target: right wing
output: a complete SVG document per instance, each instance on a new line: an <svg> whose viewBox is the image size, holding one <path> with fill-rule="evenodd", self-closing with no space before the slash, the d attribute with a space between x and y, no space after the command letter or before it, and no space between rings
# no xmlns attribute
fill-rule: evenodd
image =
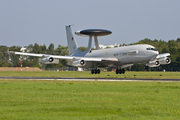
<svg viewBox="0 0 180 120"><path fill-rule="evenodd" d="M15 52L15 54L22 55L30 56L41 57L49 58L60 59L72 60L75 59L79 60L80 59L86 61L118 61L118 59L116 58L104 58L90 57L82 57L70 56L66 56L54 55L42 54L28 53L19 52Z"/></svg>
<svg viewBox="0 0 180 120"><path fill-rule="evenodd" d="M22 55L30 56L41 57L51 57L57 59L68 59L66 60L70 59L73 59L75 57L69 56L62 56L54 55L42 54L28 53L19 52L15 52L15 54Z"/></svg>

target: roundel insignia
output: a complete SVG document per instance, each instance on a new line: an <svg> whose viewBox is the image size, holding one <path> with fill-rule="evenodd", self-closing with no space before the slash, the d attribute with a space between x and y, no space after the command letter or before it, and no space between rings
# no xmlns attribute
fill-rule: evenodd
<svg viewBox="0 0 180 120"><path fill-rule="evenodd" d="M72 36L72 41L74 39Z"/></svg>

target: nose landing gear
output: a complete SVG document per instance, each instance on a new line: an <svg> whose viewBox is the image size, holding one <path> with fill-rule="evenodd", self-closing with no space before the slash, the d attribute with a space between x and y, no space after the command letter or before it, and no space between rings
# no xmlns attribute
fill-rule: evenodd
<svg viewBox="0 0 180 120"><path fill-rule="evenodd" d="M144 69L147 70L149 69L149 66L148 65L144 65Z"/></svg>

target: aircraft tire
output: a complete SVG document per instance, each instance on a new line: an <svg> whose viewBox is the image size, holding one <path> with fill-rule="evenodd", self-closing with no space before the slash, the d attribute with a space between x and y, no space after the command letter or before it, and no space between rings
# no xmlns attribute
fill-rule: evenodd
<svg viewBox="0 0 180 120"><path fill-rule="evenodd" d="M97 69L96 70L95 68L94 73L97 74Z"/></svg>
<svg viewBox="0 0 180 120"><path fill-rule="evenodd" d="M145 70L148 70L149 68L148 64L147 66L146 64L144 67Z"/></svg>
<svg viewBox="0 0 180 120"><path fill-rule="evenodd" d="M122 73L124 74L125 73L125 69L122 69Z"/></svg>
<svg viewBox="0 0 180 120"><path fill-rule="evenodd" d="M92 68L91 73L92 74L94 74L94 70Z"/></svg>
<svg viewBox="0 0 180 120"><path fill-rule="evenodd" d="M116 68L116 74L120 73L119 72L118 68L117 70Z"/></svg>
<svg viewBox="0 0 180 120"><path fill-rule="evenodd" d="M119 68L119 74L123 73L122 72L121 68L120 70Z"/></svg>
<svg viewBox="0 0 180 120"><path fill-rule="evenodd" d="M97 73L100 74L100 69L97 69Z"/></svg>

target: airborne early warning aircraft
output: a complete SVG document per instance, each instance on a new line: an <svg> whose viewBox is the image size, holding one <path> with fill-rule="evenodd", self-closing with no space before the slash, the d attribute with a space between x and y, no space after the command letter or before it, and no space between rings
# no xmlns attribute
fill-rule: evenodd
<svg viewBox="0 0 180 120"><path fill-rule="evenodd" d="M97 37L99 36L103 36L111 34L112 32L108 30L98 29L91 29L81 30L74 33L81 36L85 36L89 37L88 50L84 52L81 52L77 44L71 29L71 25L67 26L66 25L66 30L68 46L69 56L52 55L44 54L25 53L21 52L15 52L15 54L41 57L41 63L47 64L56 63L54 62L60 59L65 59L68 61L68 65L79 67L88 68L93 68L91 71L92 74L99 74L100 72L100 67L109 67L116 68L116 74L122 74L126 73L124 68L131 66L134 64L140 63L144 63L145 64L144 68L147 69L150 67L157 67L161 64L168 64L172 61L166 56L170 56L170 54L169 53L159 54L159 53L156 49L156 48L151 45L145 44L133 45L121 47L105 49L100 49ZM92 40L93 36L95 42L96 50L91 51Z"/></svg>

